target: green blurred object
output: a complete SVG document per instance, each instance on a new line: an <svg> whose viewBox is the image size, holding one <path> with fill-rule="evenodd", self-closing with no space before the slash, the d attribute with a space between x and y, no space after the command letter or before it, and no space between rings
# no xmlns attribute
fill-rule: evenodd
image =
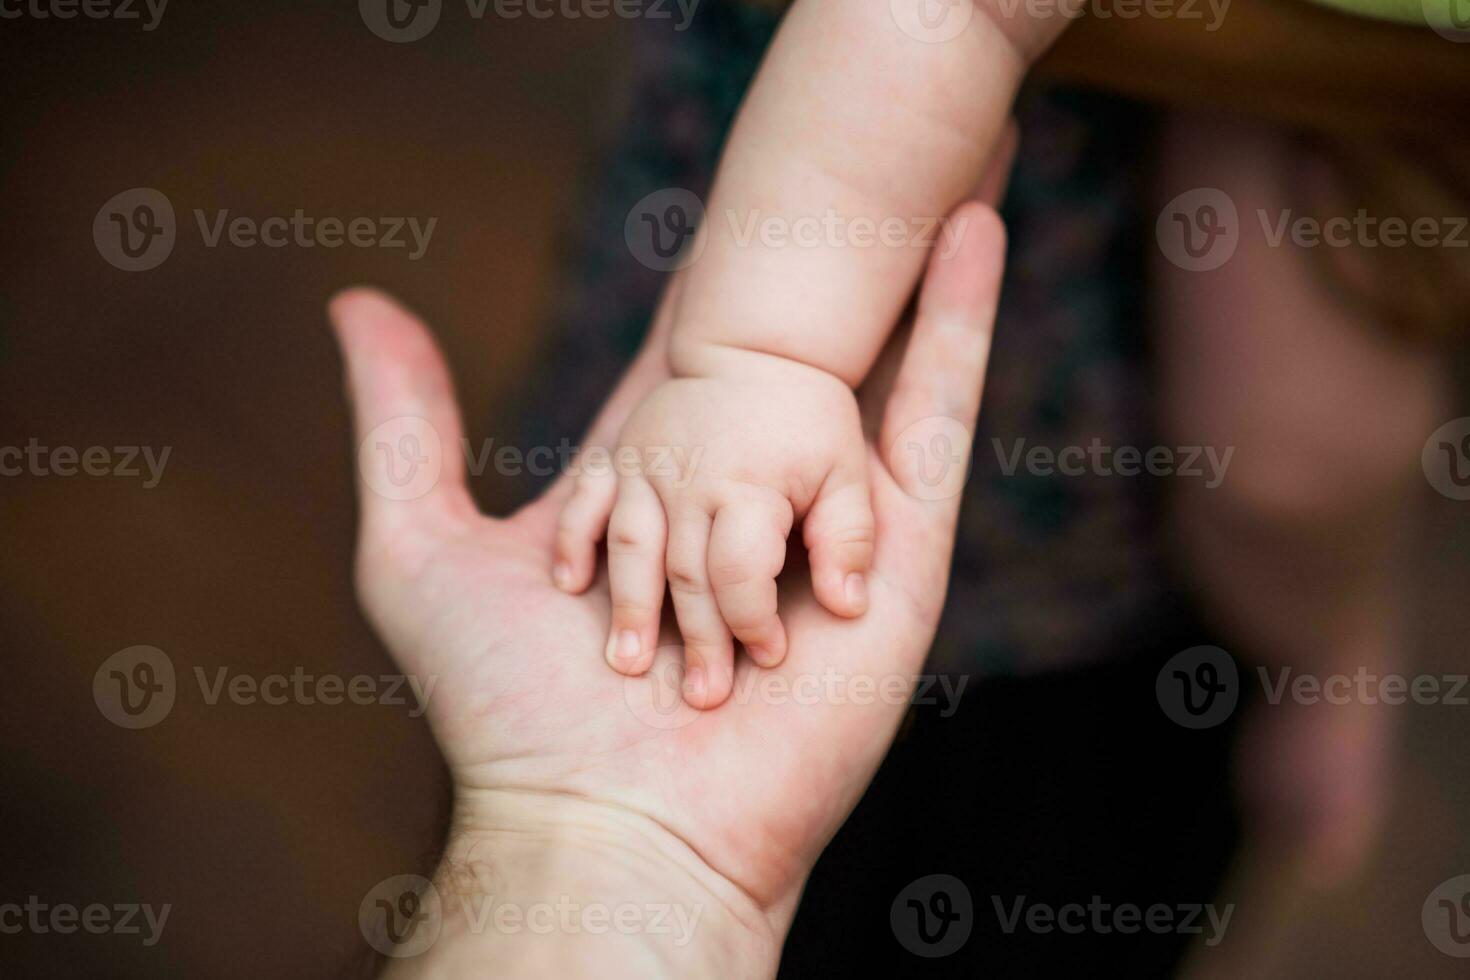
<svg viewBox="0 0 1470 980"><path fill-rule="evenodd" d="M1456 8L1456 4L1463 4L1466 0L1312 0L1312 2L1353 15L1411 25L1446 27L1470 30L1470 8L1461 15Z"/></svg>

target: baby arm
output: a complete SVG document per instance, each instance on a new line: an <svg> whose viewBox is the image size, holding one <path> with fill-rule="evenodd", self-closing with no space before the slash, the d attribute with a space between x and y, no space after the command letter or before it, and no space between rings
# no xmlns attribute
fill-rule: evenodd
<svg viewBox="0 0 1470 980"><path fill-rule="evenodd" d="M932 245L945 248L964 228L936 229L942 217L970 194L1004 126L1014 92L1030 59L1050 37L1029 21L1001 30L999 15L965 7L968 24L958 36L933 44L901 29L905 0L798 0L775 39L732 132L703 224L704 252L683 274L669 332L670 377L634 410L618 440L649 468L635 474L584 476L567 506L553 574L565 589L583 590L595 574L595 542L606 523L613 612L606 659L617 669L636 675L653 660L666 582L686 646L685 698L704 708L723 702L733 682L733 635L758 664L775 665L785 656L785 633L776 611L776 578L785 560L787 534L801 520L817 599L838 616L863 613L874 532L866 476L866 451L852 389L864 379L907 302ZM821 228L818 241L797 240L803 228Z"/></svg>
<svg viewBox="0 0 1470 980"><path fill-rule="evenodd" d="M969 194L1005 124L1015 92L1038 42L1029 39L1025 50L1002 29L1002 14L975 7L964 30L948 41L920 41L900 27L902 8L953 7L966 0L797 0L781 26L734 125L703 222L707 238L703 254L689 269L674 328L671 360L674 373L694 375L719 370L717 359L725 348L764 353L820 368L854 387L864 378L915 286L931 245L945 242L933 226ZM798 222L829 219L834 223L817 233L818 244L797 243ZM1046 21L1017 25L1044 28Z"/></svg>

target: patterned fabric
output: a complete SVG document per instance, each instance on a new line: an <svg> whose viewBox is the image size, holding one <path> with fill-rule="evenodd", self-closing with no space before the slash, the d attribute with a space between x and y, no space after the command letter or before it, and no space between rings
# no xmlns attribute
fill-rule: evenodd
<svg viewBox="0 0 1470 980"><path fill-rule="evenodd" d="M1137 477L1029 475L1024 465L1007 474L1016 447L1149 446L1145 414L1135 188L1151 125L1146 113L1115 100L1076 93L1028 93L1018 106L1023 140L1005 209L1011 248L984 404L962 516L950 597L930 666L937 671L1004 673L1078 661L1099 653L1158 596L1160 579L1149 487ZM631 112L593 187L570 253L569 286L559 293L543 363L531 373L524 424L509 436L526 444L553 444L582 432L645 336L664 278L633 259L622 231L630 207L652 191L681 186L704 198L727 130L776 23L768 13L710 0L685 33L649 29L641 40Z"/></svg>

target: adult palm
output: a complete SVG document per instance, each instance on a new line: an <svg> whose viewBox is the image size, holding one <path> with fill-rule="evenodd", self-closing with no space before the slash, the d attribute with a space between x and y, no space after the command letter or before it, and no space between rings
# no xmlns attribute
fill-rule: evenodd
<svg viewBox="0 0 1470 980"><path fill-rule="evenodd" d="M559 591L548 574L560 502L571 489L566 479L507 520L478 514L465 487L460 424L447 370L425 327L382 295L356 289L337 298L331 312L347 362L359 444L360 536L357 582L364 607L405 674L435 681L427 714L453 775L461 807L502 793L571 797L645 819L678 839L770 916L790 915L808 869L866 787L892 738L935 630L946 584L966 448L978 408L1002 261L1003 231L993 209L969 202L952 219L968 222L960 249L930 263L911 330L899 336L863 397L872 432L870 469L878 537L867 613L856 620L837 619L814 601L805 574L786 574L779 607L789 633L789 655L769 670L742 661L731 700L703 713L679 702L673 635L650 674L626 679L602 661L610 606L604 577L582 596ZM663 373L661 342L656 337L603 412L588 443L608 442L625 412ZM949 447L959 458L933 458L929 450Z"/></svg>

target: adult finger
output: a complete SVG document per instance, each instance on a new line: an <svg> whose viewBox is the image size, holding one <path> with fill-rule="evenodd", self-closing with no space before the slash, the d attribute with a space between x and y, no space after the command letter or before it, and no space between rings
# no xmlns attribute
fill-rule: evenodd
<svg viewBox="0 0 1470 980"><path fill-rule="evenodd" d="M364 543L380 542L408 530L424 530L474 515L476 510L465 484L465 465L461 452L462 428L449 370L427 327L382 292L358 288L339 293L330 303L329 316L346 363L347 383L358 447L357 483Z"/></svg>
<svg viewBox="0 0 1470 980"><path fill-rule="evenodd" d="M935 529L948 536L953 526L965 480L991 344L1005 250L1005 231L997 213L987 205L971 202L958 209L951 219L964 229L951 253L936 248L922 286L913 329L885 408L878 448L894 482L923 509ZM885 549L879 544L878 556L901 549Z"/></svg>

